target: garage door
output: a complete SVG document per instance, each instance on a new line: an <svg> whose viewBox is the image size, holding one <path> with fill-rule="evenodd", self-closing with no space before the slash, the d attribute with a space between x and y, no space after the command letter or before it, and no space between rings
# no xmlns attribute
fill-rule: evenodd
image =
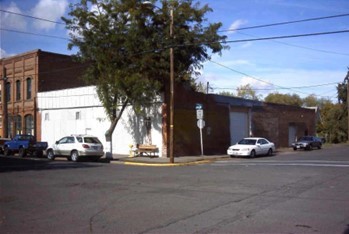
<svg viewBox="0 0 349 234"><path fill-rule="evenodd" d="M249 136L249 128L248 113L244 112L230 112L230 128L231 144L235 144L237 142L241 139Z"/></svg>

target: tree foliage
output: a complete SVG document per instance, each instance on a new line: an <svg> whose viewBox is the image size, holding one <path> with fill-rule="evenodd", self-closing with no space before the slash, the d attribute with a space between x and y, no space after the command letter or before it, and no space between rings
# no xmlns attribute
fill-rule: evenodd
<svg viewBox="0 0 349 234"><path fill-rule="evenodd" d="M322 108L320 112L321 117L319 123L317 127L318 134L325 137L329 143L335 143L346 142L348 138L348 113L345 105L339 103L335 104L331 103L326 103Z"/></svg>
<svg viewBox="0 0 349 234"><path fill-rule="evenodd" d="M111 126L107 133L112 133L126 106L130 104L136 107L146 106L151 103L158 94L164 91L164 86L169 77L169 48L174 47L175 75L176 81L191 81L195 75L195 71L202 66L202 62L210 58L210 53L219 53L225 48L222 43L226 37L218 35L217 31L221 27L221 23L209 24L204 15L212 10L206 5L202 6L190 0L170 1L160 1L161 8L156 7L157 1L151 1L153 5L145 4L140 0L80 0L80 2L70 6L69 17L63 18L70 33L71 40L68 46L71 50L75 46L78 50L76 56L78 60L89 64L85 77L89 84L96 85L98 94L108 115L112 122ZM170 9L173 9L174 15L173 37L170 37Z"/></svg>
<svg viewBox="0 0 349 234"><path fill-rule="evenodd" d="M293 105L298 106L302 106L303 102L300 96L296 94L282 94L275 92L277 93L271 93L265 97L264 101L267 102L281 104Z"/></svg>
<svg viewBox="0 0 349 234"><path fill-rule="evenodd" d="M235 96L247 99L255 100L259 100L260 99L255 90L253 90L252 86L249 84L245 84L247 85L241 85L241 86L237 88L237 95Z"/></svg>

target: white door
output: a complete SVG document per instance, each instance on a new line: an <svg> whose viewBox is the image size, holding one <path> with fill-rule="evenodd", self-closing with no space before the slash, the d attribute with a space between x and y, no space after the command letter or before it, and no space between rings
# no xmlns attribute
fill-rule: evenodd
<svg viewBox="0 0 349 234"><path fill-rule="evenodd" d="M248 113L246 112L230 112L230 128L231 144L235 144L240 140L245 137L248 137L249 135L249 128Z"/></svg>
<svg viewBox="0 0 349 234"><path fill-rule="evenodd" d="M288 143L290 147L296 140L297 127L293 124L290 124L289 127L289 132Z"/></svg>

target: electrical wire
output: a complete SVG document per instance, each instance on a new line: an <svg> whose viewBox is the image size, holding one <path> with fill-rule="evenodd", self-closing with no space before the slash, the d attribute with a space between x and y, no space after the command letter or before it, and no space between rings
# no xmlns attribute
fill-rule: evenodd
<svg viewBox="0 0 349 234"><path fill-rule="evenodd" d="M61 22L59 22L43 18L39 17L37 17L25 14L15 12L6 10L0 9L0 12L3 12L11 14L18 15L20 16L34 19L48 22L58 24L65 25L65 23Z"/></svg>
<svg viewBox="0 0 349 234"><path fill-rule="evenodd" d="M349 16L349 12L345 14L336 15L321 17L311 18L300 20L288 21L276 23L261 25L252 26L248 27L244 27L235 29L230 29L218 31L219 32L224 32L235 31L251 29L262 28L274 26L284 25L289 24L299 23L304 22L313 21L327 19L342 17L346 17Z"/></svg>
<svg viewBox="0 0 349 234"><path fill-rule="evenodd" d="M300 48L302 49L314 51L323 53L332 54L338 55L349 56L349 54L345 53L342 53L331 51L319 49L311 48L303 46L296 45L288 43L281 41L276 40L272 40L272 42L288 46L293 47ZM243 35L257 38L257 36L250 34L238 32L236 33L241 34Z"/></svg>
<svg viewBox="0 0 349 234"><path fill-rule="evenodd" d="M63 37L48 35L35 33L27 32L16 30L8 29L4 28L0 28L1 31L4 31L17 33L26 34L35 36L39 36L52 38L65 40L69 40L71 39Z"/></svg>
<svg viewBox="0 0 349 234"><path fill-rule="evenodd" d="M217 62L213 61L214 60L210 60L208 61L217 65L225 68L236 73L249 77L253 79L272 86L277 87L277 89L282 89L293 90L294 92L306 95L310 95L310 93L307 93L297 90L294 89L298 88L300 87L286 87L278 85L275 84L264 80L248 74L243 72L238 71L232 68ZM318 97L324 97L319 95L318 95L314 95ZM332 84L338 84L338 82L336 82ZM320 86L325 85L323 84L319 85L317 86ZM305 86L303 87L307 87L309 86ZM271 90L273 90L272 88Z"/></svg>

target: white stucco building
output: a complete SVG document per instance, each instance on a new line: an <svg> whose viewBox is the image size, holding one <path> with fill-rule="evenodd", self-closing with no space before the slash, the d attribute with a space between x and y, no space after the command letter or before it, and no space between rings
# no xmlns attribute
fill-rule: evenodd
<svg viewBox="0 0 349 234"><path fill-rule="evenodd" d="M39 112L41 116L42 141L47 141L50 145L61 138L68 135L75 134L88 134L97 136L103 144L106 153L112 151L113 155L128 155L130 150L130 145L143 144L151 144L156 145L159 149L159 157L163 157L162 120L162 101L156 102L152 107L147 109L144 114L136 114L132 106L128 106L125 110L113 133L112 142L106 142L105 133L110 126L110 122L98 97L95 86L85 87L38 93L37 101Z"/></svg>

